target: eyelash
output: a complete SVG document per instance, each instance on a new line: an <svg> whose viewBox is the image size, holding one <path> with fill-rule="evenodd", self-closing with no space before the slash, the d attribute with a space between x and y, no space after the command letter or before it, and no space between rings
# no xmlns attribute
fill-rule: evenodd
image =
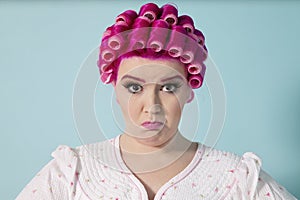
<svg viewBox="0 0 300 200"><path fill-rule="evenodd" d="M126 82L122 85L128 90L128 92L135 94L143 90L143 88L139 83L131 82ZM160 91L164 90L163 89L163 87L168 86L174 86L174 91L165 91L168 93L175 93L177 89L181 87L181 84L177 82L173 82L175 83L169 83L162 85ZM130 92L130 88L133 86L138 86L142 89L141 90L137 92L131 91Z"/></svg>
<svg viewBox="0 0 300 200"><path fill-rule="evenodd" d="M127 92L133 93L134 94L139 92L136 92L130 91L130 87L134 86L138 86L142 88L142 86L140 84L132 82L127 82L122 85L129 91Z"/></svg>

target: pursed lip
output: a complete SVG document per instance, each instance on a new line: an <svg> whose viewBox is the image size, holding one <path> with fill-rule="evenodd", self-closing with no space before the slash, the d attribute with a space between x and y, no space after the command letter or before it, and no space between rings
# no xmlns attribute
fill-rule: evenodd
<svg viewBox="0 0 300 200"><path fill-rule="evenodd" d="M158 121L154 121L152 122L150 121L146 121L141 124L144 128L151 130L160 129L162 127L163 123Z"/></svg>

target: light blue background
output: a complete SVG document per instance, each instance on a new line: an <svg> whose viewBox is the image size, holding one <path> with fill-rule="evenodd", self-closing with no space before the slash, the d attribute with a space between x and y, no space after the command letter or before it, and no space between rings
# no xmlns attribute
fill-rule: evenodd
<svg viewBox="0 0 300 200"><path fill-rule="evenodd" d="M39 2L35 1L25 2L0 2L0 97L1 169L0 199L13 199L32 178L51 158L50 154L60 143L74 147L81 144L76 132L72 116L72 96L73 84L80 65L90 51L98 45L104 28L112 24L115 16L126 9L138 9L142 2L109 1L71 2ZM267 1L263 2L233 1L224 3L220 1L203 2L189 1L173 1L179 6L181 15L187 13L194 17L197 26L204 32L209 53L218 66L226 88L227 102L227 116L222 135L216 148L242 154L247 151L253 151L263 159L263 168L292 193L300 198L300 164L298 156L300 152L300 68L299 63L300 3L293 1ZM166 3L161 1L159 5Z"/></svg>

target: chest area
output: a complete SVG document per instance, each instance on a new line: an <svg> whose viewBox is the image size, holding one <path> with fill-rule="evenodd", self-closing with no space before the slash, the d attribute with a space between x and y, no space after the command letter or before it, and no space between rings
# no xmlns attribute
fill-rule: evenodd
<svg viewBox="0 0 300 200"><path fill-rule="evenodd" d="M174 174L171 174L166 171L161 171L161 173L145 175L139 177L132 174L125 174L108 169L104 167L101 170L101 167L96 170L87 169L79 174L77 186L77 195L81 196L81 199L139 199L143 200L154 199L186 199L187 195L191 199L222 199L228 196L235 187L236 181L233 169L229 168L216 169L212 169L213 166L205 166L207 167L196 169L184 177L172 178Z"/></svg>

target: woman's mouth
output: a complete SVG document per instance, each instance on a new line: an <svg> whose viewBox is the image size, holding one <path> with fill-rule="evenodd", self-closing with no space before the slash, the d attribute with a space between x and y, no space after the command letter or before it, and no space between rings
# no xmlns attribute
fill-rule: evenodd
<svg viewBox="0 0 300 200"><path fill-rule="evenodd" d="M149 130L157 130L162 128L163 124L162 122L154 121L155 122L147 121L145 123L144 121L141 125L145 128Z"/></svg>

